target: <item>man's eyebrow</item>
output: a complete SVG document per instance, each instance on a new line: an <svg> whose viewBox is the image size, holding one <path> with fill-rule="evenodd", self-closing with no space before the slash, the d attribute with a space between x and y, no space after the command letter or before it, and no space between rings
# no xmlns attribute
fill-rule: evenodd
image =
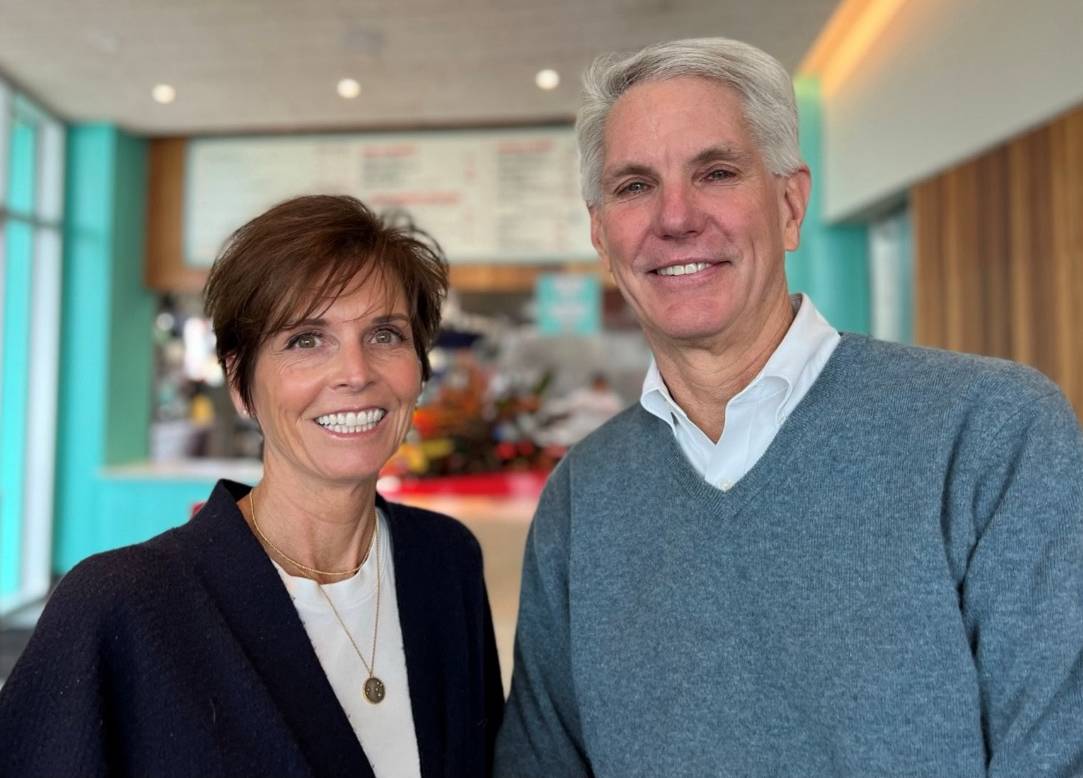
<svg viewBox="0 0 1083 778"><path fill-rule="evenodd" d="M603 181L609 181L627 176L649 176L653 174L653 169L646 165L638 163L622 163L603 173Z"/></svg>
<svg viewBox="0 0 1083 778"><path fill-rule="evenodd" d="M729 146L715 146L703 150L693 158L691 162L693 166L696 166L712 162L726 161L731 162L743 162L747 160L750 155L746 152L742 151Z"/></svg>

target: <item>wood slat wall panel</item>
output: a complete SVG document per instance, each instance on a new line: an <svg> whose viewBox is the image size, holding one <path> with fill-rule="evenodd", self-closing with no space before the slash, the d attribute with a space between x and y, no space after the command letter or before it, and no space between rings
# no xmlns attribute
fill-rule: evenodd
<svg viewBox="0 0 1083 778"><path fill-rule="evenodd" d="M1057 381L1083 418L1083 105L1048 124L915 186L911 191L915 260L915 337L922 344L1013 359L1033 365Z"/></svg>
<svg viewBox="0 0 1083 778"><path fill-rule="evenodd" d="M980 280L983 298L994 310L1007 311L1011 307L1009 224L1010 219L1009 184L1009 158L1006 150L997 150L978 161L978 181L979 211L983 223L977 234L978 260L981 264ZM1010 316L985 316L985 351L990 355L1007 358L1011 356L1011 337Z"/></svg>
<svg viewBox="0 0 1083 778"><path fill-rule="evenodd" d="M938 207L942 182L937 178L918 185L911 193L912 222L914 231L913 242L915 257L914 270L915 308L922 313L914 317L915 338L920 343L935 343L945 328L943 309L944 296L940 292L943 285L941 274L942 266L939 261L917 262L918 257L940 257L942 253L940 244L941 222ZM926 290L934 290L937 294L927 294Z"/></svg>

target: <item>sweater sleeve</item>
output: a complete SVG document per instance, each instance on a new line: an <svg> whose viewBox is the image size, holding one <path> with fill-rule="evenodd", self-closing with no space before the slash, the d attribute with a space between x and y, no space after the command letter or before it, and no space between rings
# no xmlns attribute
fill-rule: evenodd
<svg viewBox="0 0 1083 778"><path fill-rule="evenodd" d="M570 510L568 479L569 461L565 460L554 472L541 498L526 544L511 690L497 742L495 772L496 778L578 778L592 775L585 751L572 675L571 660L568 565Z"/></svg>
<svg viewBox="0 0 1083 778"><path fill-rule="evenodd" d="M1076 417L1061 393L1055 390L1039 398L1032 398L982 442L983 452L967 489L976 540L966 570L961 593L963 616L977 667L990 778L1026 775L1067 778L1083 771L1083 500L1083 440Z"/></svg>
<svg viewBox="0 0 1083 778"><path fill-rule="evenodd" d="M108 740L107 670L102 643L107 639L105 621L108 608L102 577L95 573L95 559L81 563L63 578L50 599L27 646L0 692L0 776L104 776L110 772Z"/></svg>

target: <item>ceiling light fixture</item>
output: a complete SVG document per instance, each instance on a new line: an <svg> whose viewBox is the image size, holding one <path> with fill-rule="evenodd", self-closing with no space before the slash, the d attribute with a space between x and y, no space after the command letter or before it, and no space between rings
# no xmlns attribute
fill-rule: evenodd
<svg viewBox="0 0 1083 778"><path fill-rule="evenodd" d="M168 104L173 102L176 97L176 91L174 87L168 84L161 83L154 86L151 92L152 98L157 102L161 104Z"/></svg>
<svg viewBox="0 0 1083 778"><path fill-rule="evenodd" d="M538 88L546 91L550 91L556 88L560 82L560 76L558 72L552 69L544 69L537 72L535 78L535 82Z"/></svg>
<svg viewBox="0 0 1083 778"><path fill-rule="evenodd" d="M353 99L360 95L361 89L361 85L357 80L350 78L343 78L337 84L337 93L344 99Z"/></svg>

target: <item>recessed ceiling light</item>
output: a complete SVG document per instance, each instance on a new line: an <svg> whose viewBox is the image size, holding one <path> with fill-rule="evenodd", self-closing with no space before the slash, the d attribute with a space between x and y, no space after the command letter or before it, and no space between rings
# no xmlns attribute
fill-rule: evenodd
<svg viewBox="0 0 1083 778"><path fill-rule="evenodd" d="M357 97L361 91L361 85L357 80L350 78L344 78L339 81L336 88L339 96L345 99L352 99Z"/></svg>
<svg viewBox="0 0 1083 778"><path fill-rule="evenodd" d="M168 84L161 83L154 86L151 93L154 100L161 104L168 104L174 102L176 95L176 91L174 87Z"/></svg>
<svg viewBox="0 0 1083 778"><path fill-rule="evenodd" d="M535 82L538 88L546 91L550 91L556 88L560 82L560 76L558 72L552 69L544 69L537 72L535 78Z"/></svg>

